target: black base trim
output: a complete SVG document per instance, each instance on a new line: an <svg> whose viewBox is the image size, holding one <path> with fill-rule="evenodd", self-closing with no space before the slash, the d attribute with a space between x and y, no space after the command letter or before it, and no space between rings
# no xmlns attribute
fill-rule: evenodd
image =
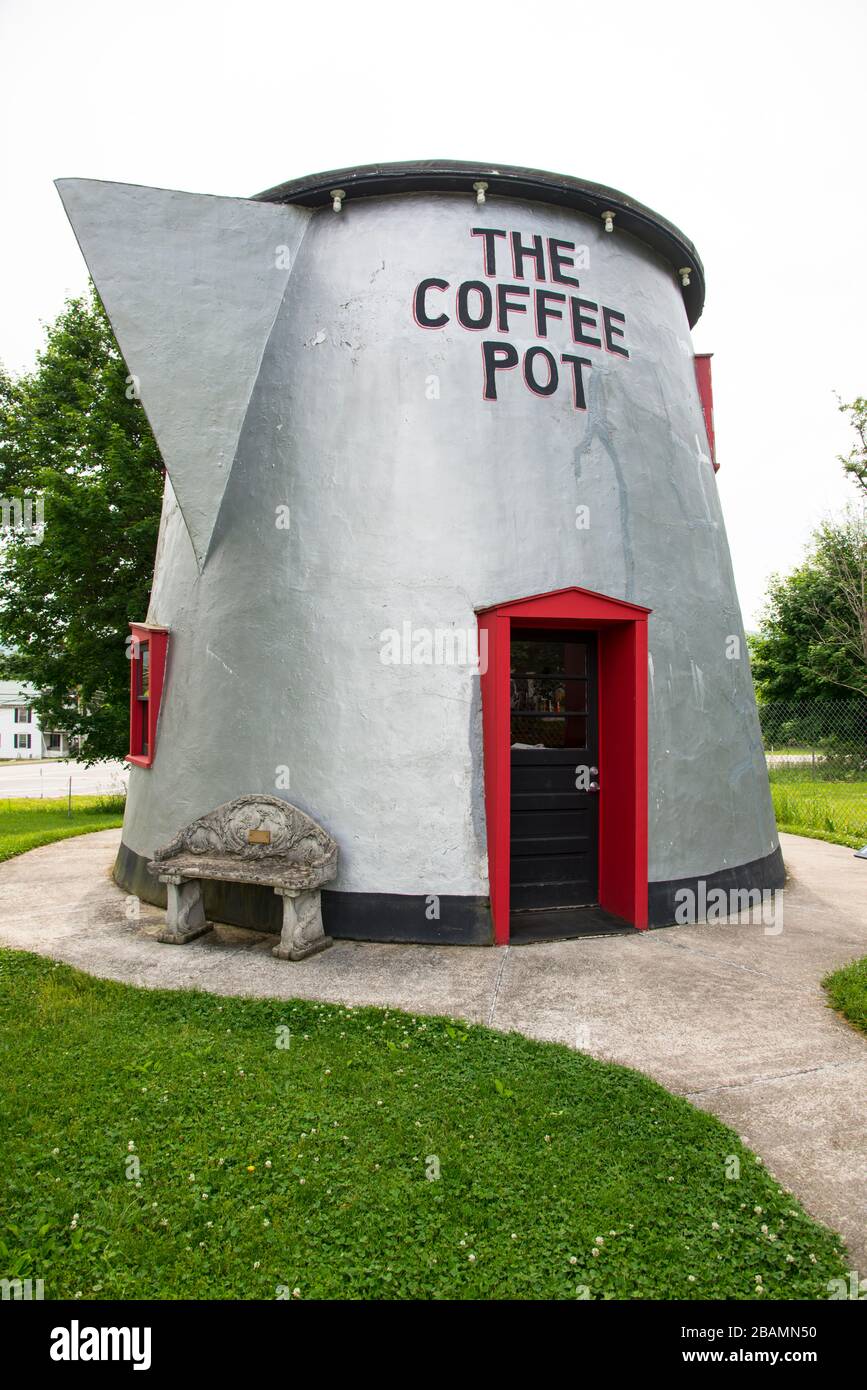
<svg viewBox="0 0 867 1390"><path fill-rule="evenodd" d="M325 932L334 937L370 941L436 944L493 945L493 929L489 898L441 894L436 899L420 895L332 892L322 891L322 910ZM438 911L438 919L429 919L428 912Z"/></svg>
<svg viewBox="0 0 867 1390"><path fill-rule="evenodd" d="M648 885L649 925L653 927L674 925L677 905L676 894L685 889L695 894L697 902L700 897L699 884L704 883L707 894L714 889L722 889L727 893L733 890L758 890L783 888L786 876L781 846L769 855L739 866L728 867L709 874L676 880L652 882Z"/></svg>
<svg viewBox="0 0 867 1390"><path fill-rule="evenodd" d="M492 945L493 931L489 898L457 895L428 896L379 893L348 893L322 891L324 930L335 939L432 944ZM649 883L649 926L658 927L674 924L678 890L689 889L698 896L701 881L710 889L774 889L783 887L786 874L780 847L770 855L750 863L687 879ZM282 905L278 896L265 887L206 881L204 889L205 911L210 919L279 935L282 921ZM166 888L147 871L147 859L121 844L112 874L119 887L148 903L166 908ZM438 919L428 915L437 909ZM584 929L571 934L585 935Z"/></svg>

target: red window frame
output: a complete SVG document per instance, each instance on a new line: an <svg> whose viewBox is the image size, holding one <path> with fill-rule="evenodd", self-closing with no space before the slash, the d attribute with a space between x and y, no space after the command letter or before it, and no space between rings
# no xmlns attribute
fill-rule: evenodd
<svg viewBox="0 0 867 1390"><path fill-rule="evenodd" d="M130 665L130 745L126 761L140 767L151 767L155 756L157 727L165 676L168 636L168 629L141 623L130 623L131 636ZM147 671L147 690L142 689Z"/></svg>

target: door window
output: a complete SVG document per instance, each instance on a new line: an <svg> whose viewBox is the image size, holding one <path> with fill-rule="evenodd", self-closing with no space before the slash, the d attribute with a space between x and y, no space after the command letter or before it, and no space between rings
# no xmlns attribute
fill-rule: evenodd
<svg viewBox="0 0 867 1390"><path fill-rule="evenodd" d="M512 747L583 748L587 746L589 680L586 641L552 634L513 636L511 644L511 669L510 690Z"/></svg>

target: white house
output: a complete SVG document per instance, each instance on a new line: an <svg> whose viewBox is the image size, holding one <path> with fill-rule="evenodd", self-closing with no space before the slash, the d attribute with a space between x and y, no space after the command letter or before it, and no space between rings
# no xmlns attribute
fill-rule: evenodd
<svg viewBox="0 0 867 1390"><path fill-rule="evenodd" d="M63 758L69 756L69 744L67 733L54 731L43 731L40 727L37 715L32 706L37 694L35 688L16 681L0 681L0 760L19 759Z"/></svg>

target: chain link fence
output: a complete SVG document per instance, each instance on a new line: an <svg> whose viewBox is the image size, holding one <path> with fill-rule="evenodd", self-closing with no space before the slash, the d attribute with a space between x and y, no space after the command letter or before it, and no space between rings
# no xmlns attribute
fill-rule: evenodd
<svg viewBox="0 0 867 1390"><path fill-rule="evenodd" d="M783 830L824 838L857 847L867 844L867 700L769 702L758 706L778 827Z"/></svg>

